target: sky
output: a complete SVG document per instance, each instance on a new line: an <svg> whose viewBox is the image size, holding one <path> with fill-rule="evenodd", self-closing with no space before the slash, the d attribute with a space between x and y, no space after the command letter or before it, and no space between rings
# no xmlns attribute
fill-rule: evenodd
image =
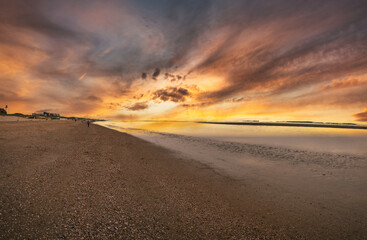
<svg viewBox="0 0 367 240"><path fill-rule="evenodd" d="M89 117L127 121L142 120L173 120L238 121L258 119L266 121L289 120L303 120L345 122L367 122L367 0L287 0L233 0L229 1L217 0L120 0L60 0L0 0L0 107L8 106L9 113L45 111L55 112L67 116Z"/></svg>

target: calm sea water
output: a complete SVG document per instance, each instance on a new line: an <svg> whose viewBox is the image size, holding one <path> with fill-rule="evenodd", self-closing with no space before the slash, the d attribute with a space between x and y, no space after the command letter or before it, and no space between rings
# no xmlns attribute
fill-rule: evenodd
<svg viewBox="0 0 367 240"><path fill-rule="evenodd" d="M184 136L188 136L206 139L211 139L228 142L235 142L297 148L321 152L367 154L367 130L349 129L316 128L308 127L289 127L267 126L226 125L185 122L124 122L106 121L97 123L100 125L130 134L169 148L166 142L169 142L172 137ZM173 148L177 149L177 145Z"/></svg>
<svg viewBox="0 0 367 240"><path fill-rule="evenodd" d="M97 124L123 132L127 133L168 149L180 159L184 161L196 161L222 175L228 176L237 180L248 188L252 188L266 199L271 199L277 202L291 202L300 200L301 204L313 207L312 211L316 213L320 212L319 203L324 203L327 207L328 215L331 210L343 216L347 213L357 213L366 217L367 211L366 207L367 195L366 187L367 181L367 131L346 129L290 127L258 126L218 125L181 122L101 122Z"/></svg>

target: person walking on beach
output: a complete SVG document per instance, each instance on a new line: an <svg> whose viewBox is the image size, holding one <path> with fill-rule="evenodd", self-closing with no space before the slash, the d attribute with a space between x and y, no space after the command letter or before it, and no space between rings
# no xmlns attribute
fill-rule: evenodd
<svg viewBox="0 0 367 240"><path fill-rule="evenodd" d="M90 123L89 119L87 122L88 128L90 124Z"/></svg>

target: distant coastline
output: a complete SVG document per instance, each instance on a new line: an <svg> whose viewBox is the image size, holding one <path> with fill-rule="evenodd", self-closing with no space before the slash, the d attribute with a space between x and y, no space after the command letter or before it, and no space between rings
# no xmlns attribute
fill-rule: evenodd
<svg viewBox="0 0 367 240"><path fill-rule="evenodd" d="M101 121L107 121L103 119L84 118L80 117L76 117L72 116L73 117L60 116L59 114L53 115L54 114L49 115L45 115L46 111L45 113L34 114L36 113L30 114L17 113L9 114L0 114L0 117L4 119L4 120L8 120L12 118L21 119L45 120L49 119L50 120L70 120L77 121L75 120L84 121L90 121L94 122Z"/></svg>
<svg viewBox="0 0 367 240"><path fill-rule="evenodd" d="M261 122L255 121L233 122L214 122L202 121L198 121L195 123L211 124L232 125L245 125L266 126L274 126L295 127L309 127L330 128L334 128L355 129L362 129L367 130L367 125L360 125L352 123L323 123L307 121L297 121L291 122L293 121L277 122Z"/></svg>
<svg viewBox="0 0 367 240"><path fill-rule="evenodd" d="M192 123L209 124L232 125L242 125L265 126L270 126L293 127L306 127L329 128L333 128L352 129L367 130L367 125L363 124L349 123L344 123L324 122L302 121L288 121L266 122L262 122L258 120L251 120L239 122L227 121L229 122L223 121L189 121L167 120L140 120L138 121L126 121L129 122L141 122L164 123L170 123L168 122L175 123L173 122L182 123ZM106 121L105 119L101 121ZM120 121L123 122L125 121Z"/></svg>

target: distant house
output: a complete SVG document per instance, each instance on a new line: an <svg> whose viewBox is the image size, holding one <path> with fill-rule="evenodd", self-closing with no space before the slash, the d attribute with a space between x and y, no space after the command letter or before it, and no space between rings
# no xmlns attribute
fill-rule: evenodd
<svg viewBox="0 0 367 240"><path fill-rule="evenodd" d="M7 114L7 112L4 108L0 108L0 114L5 115Z"/></svg>
<svg viewBox="0 0 367 240"><path fill-rule="evenodd" d="M60 114L54 113L44 112L43 115L47 117L49 117L53 119L55 118L56 120L56 118L60 118Z"/></svg>
<svg viewBox="0 0 367 240"><path fill-rule="evenodd" d="M32 113L32 118L37 119L45 119L45 118L42 114L36 113Z"/></svg>

